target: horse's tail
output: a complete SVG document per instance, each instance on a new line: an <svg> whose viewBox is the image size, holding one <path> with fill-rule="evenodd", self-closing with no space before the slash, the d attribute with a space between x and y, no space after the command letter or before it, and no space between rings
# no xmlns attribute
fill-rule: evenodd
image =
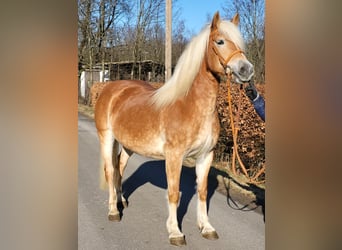
<svg viewBox="0 0 342 250"><path fill-rule="evenodd" d="M100 157L99 172L99 181L100 189L104 190L108 190L108 186L107 179L105 173L105 164L102 156ZM112 163L114 168L116 168L119 163L119 158L121 151L121 147L118 141L114 139L113 145L112 158Z"/></svg>

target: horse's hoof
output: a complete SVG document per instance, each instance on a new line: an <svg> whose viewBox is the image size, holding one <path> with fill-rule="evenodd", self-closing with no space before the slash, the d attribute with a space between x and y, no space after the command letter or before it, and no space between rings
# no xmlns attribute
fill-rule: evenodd
<svg viewBox="0 0 342 250"><path fill-rule="evenodd" d="M120 214L118 213L116 214L109 214L108 216L108 220L113 221L120 221L121 219Z"/></svg>
<svg viewBox="0 0 342 250"><path fill-rule="evenodd" d="M181 236L177 237L174 237L170 238L170 244L177 246L179 246L186 245L185 236Z"/></svg>
<svg viewBox="0 0 342 250"><path fill-rule="evenodd" d="M129 207L128 206L128 202L126 201L122 201L122 206L125 208Z"/></svg>
<svg viewBox="0 0 342 250"><path fill-rule="evenodd" d="M202 233L202 237L203 237L210 240L215 240L219 238L218 233L217 235L216 231L210 231L212 232L208 232Z"/></svg>

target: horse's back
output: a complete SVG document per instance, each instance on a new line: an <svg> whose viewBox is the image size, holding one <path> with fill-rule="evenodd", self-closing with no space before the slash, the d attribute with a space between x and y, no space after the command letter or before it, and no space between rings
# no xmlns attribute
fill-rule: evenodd
<svg viewBox="0 0 342 250"><path fill-rule="evenodd" d="M104 130L108 129L108 118L109 118L114 106L118 106L118 104L137 94L146 93L150 93L156 89L146 82L137 80L119 80L115 81L109 82L103 89L96 103L95 108L95 123L98 130Z"/></svg>

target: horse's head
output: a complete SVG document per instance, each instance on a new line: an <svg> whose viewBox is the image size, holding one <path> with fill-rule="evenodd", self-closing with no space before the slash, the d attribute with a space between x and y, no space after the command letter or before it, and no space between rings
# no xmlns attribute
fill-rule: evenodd
<svg viewBox="0 0 342 250"><path fill-rule="evenodd" d="M239 18L238 14L235 15L231 21L221 21L220 18L218 11L214 16L210 26L210 34L208 46L208 52L207 56L209 68L218 75L231 74L232 76L232 80L237 83L243 83L249 81L254 74L254 67L247 59L244 53L244 42L238 28Z"/></svg>

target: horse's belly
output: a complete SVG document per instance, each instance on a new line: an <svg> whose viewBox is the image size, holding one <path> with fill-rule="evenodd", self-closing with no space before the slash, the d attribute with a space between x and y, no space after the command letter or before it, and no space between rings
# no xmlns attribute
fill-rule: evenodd
<svg viewBox="0 0 342 250"><path fill-rule="evenodd" d="M164 159L163 149L164 147L164 140L160 137L153 136L151 137L147 136L145 137L135 138L131 136L126 136L122 139L120 136L115 138L126 148L133 152L144 156L153 158L158 159Z"/></svg>

